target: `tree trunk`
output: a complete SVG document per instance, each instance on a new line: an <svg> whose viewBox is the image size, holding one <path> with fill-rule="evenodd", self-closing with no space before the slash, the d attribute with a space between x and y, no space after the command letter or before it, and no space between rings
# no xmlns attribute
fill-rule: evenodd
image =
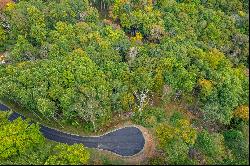
<svg viewBox="0 0 250 166"><path fill-rule="evenodd" d="M96 133L96 127L95 122L96 121L92 120L93 128L94 126L94 130Z"/></svg>
<svg viewBox="0 0 250 166"><path fill-rule="evenodd" d="M135 92L136 98L138 98L139 101L140 99L139 112L141 117L144 105L145 100L147 97L148 90L144 91L141 91L139 95L138 96Z"/></svg>

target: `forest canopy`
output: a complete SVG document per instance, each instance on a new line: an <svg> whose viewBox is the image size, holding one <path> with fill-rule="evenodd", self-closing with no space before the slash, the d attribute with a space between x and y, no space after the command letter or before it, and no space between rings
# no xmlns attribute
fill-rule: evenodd
<svg viewBox="0 0 250 166"><path fill-rule="evenodd" d="M248 123L249 87L248 69L249 65L249 2L245 0L120 0L49 0L20 0L16 3L10 1L0 8L0 63L2 54L2 64L0 64L0 99L8 99L20 105L34 114L59 121L65 124L79 126L92 132L100 131L105 125L111 123L115 116L130 113L141 118L155 112L147 112L151 101L156 99L163 100L167 95L174 99L187 101L188 107L199 112L203 120L227 126L238 120ZM222 139L223 135L209 135L204 131L197 136L199 149L209 156L212 149L202 149L201 144L209 137L211 143ZM180 139L173 140L168 143L163 143L167 155L172 155L172 151L166 150L167 146L174 148L179 144L185 153L191 145ZM241 134L230 130L224 134L226 141L230 141L232 135ZM178 127L172 127L167 124L162 124L166 129L173 130ZM167 162L178 163L174 157ZM166 87L171 88L171 94L165 91ZM188 159L179 154L185 163ZM103 15L101 10L108 12ZM162 115L154 115L158 117Z"/></svg>
<svg viewBox="0 0 250 166"><path fill-rule="evenodd" d="M111 14L115 22L120 23L121 27L115 27L100 19L97 9L93 8L87 0L59 1L30 0L17 3L9 3L1 14L1 51L8 51L6 57L7 65L1 67L1 98L6 97L19 103L27 108L48 116L55 116L59 114L68 120L77 117L88 123L98 121L97 126L108 120L114 112L129 111L137 107L141 109L143 101L153 95L162 95L163 85L168 84L177 92L184 94L193 94L205 115L222 123L229 123L233 114L233 110L239 106L248 104L248 80L244 73L244 66L248 66L248 38L247 9L243 2L239 7L232 3L229 9L217 10L214 3L195 1L191 3L187 1L159 1L155 2L149 1L115 1L112 7ZM82 111L80 107L90 108ZM233 12L233 16L227 13Z"/></svg>

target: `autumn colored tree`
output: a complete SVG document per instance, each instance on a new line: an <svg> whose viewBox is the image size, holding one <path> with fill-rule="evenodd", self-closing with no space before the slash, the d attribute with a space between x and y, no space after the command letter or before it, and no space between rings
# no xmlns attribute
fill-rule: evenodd
<svg viewBox="0 0 250 166"><path fill-rule="evenodd" d="M248 123L249 87L248 71L249 63L249 2L245 0L210 0L204 1L196 0L61 0L24 0L14 3L8 3L0 12L0 54L4 54L4 59L6 63L0 64L0 98L7 99L22 106L38 117L67 125L79 126L92 132L97 132L118 116L129 120L129 116L136 123L152 128L159 141L159 147L164 154L162 158L164 164L196 164L195 157L191 159L188 155L192 150L196 150L203 155L208 163L233 164L246 164L247 148L243 144L247 132L243 130ZM193 128L194 124L182 118L170 117L169 123L165 115L165 108L166 102L182 103L196 117L196 127L200 129L209 124L215 125L218 133L207 132L203 131L199 133ZM77 153L67 156L57 150L47 163L57 163L57 159L61 158L67 163L86 164L75 157L79 150L72 148ZM58 147L68 152L68 147ZM226 130L222 139L221 129ZM42 158L49 158L41 151ZM165 87L169 88L172 93L167 93ZM0 5L6 4L7 1L1 1ZM29 158L22 157L22 161ZM211 145L207 148L204 144Z"/></svg>
<svg viewBox="0 0 250 166"><path fill-rule="evenodd" d="M249 107L247 106L242 106L238 107L235 111L234 114L235 117L240 118L243 120L248 121L249 119Z"/></svg>
<svg viewBox="0 0 250 166"><path fill-rule="evenodd" d="M164 152L165 158L165 162L164 160L162 164L167 164L165 163L173 164L177 164L192 163L190 159L188 157L189 148L195 143L197 136L197 131L193 128L191 126L189 121L185 119L181 118L175 121L174 120L172 124L166 124L168 123L161 124L156 128L156 132L157 138L159 141L159 145Z"/></svg>
<svg viewBox="0 0 250 166"><path fill-rule="evenodd" d="M2 0L0 3L0 10L1 10L5 9L3 8L7 6L5 5L8 5L8 3L12 3L12 0Z"/></svg>
<svg viewBox="0 0 250 166"><path fill-rule="evenodd" d="M135 1L127 0L129 1L116 0L118 1L115 1L113 6L111 16L115 19L119 20L119 21L124 29L126 31L130 33L134 36L135 36L137 31L141 33L146 37L150 36L154 39L160 39L160 36L164 33L163 30L163 22L162 20L160 11L154 9L152 1L145 0Z"/></svg>

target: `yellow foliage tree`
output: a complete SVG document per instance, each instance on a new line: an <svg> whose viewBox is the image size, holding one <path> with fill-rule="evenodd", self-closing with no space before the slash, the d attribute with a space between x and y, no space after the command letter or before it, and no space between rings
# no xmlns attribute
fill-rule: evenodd
<svg viewBox="0 0 250 166"><path fill-rule="evenodd" d="M201 93L205 95L205 96L209 96L207 95L211 94L212 90L213 90L213 86L212 81L204 79L200 79L198 82L199 86L200 84L201 89Z"/></svg>
<svg viewBox="0 0 250 166"><path fill-rule="evenodd" d="M195 142L197 135L196 130L189 126L191 125L189 121L185 119L180 119L177 123L178 127L179 125L179 130L178 134L184 141L185 142L188 144L189 144L193 145Z"/></svg>
<svg viewBox="0 0 250 166"><path fill-rule="evenodd" d="M217 67L220 63L225 57L223 53L216 49L212 49L209 53L209 55L204 58L209 62L210 66L214 69L218 68Z"/></svg>
<svg viewBox="0 0 250 166"><path fill-rule="evenodd" d="M162 71L159 67L158 69L157 67L156 72L154 79L155 80L154 83L154 90L159 94L161 94L163 90L164 82L163 69Z"/></svg>
<svg viewBox="0 0 250 166"><path fill-rule="evenodd" d="M234 116L242 119L246 121L250 120L249 119L249 107L245 105L243 105L239 107L235 110L234 115Z"/></svg>
<svg viewBox="0 0 250 166"><path fill-rule="evenodd" d="M161 147L165 146L168 142L172 140L176 140L180 138L186 143L192 145L194 144L197 136L197 133L195 129L191 127L190 123L188 120L184 119L179 119L176 124L176 126L172 126L167 124L162 124L157 127L156 132L160 145Z"/></svg>
<svg viewBox="0 0 250 166"><path fill-rule="evenodd" d="M141 43L143 38L142 34L139 32L137 32L135 36L131 38L132 42Z"/></svg>
<svg viewBox="0 0 250 166"><path fill-rule="evenodd" d="M6 8L5 9L6 11L10 11L14 9L15 7L15 3L14 2L10 2L6 4Z"/></svg>

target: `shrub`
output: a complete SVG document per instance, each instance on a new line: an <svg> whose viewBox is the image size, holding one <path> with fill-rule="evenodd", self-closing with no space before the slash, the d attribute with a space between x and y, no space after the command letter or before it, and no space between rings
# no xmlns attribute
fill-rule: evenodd
<svg viewBox="0 0 250 166"><path fill-rule="evenodd" d="M191 164L192 162L188 157L189 147L193 145L196 139L196 130L192 128L188 120L182 119L178 119L179 114L174 114L176 115L172 116L172 121L175 117L175 122L174 120L172 125L166 124L168 123L160 124L156 129L156 134L159 142L159 146L164 152L166 156L166 162L169 164Z"/></svg>
<svg viewBox="0 0 250 166"><path fill-rule="evenodd" d="M225 151L224 140L223 135L216 133L208 133L207 131L203 131L198 134L197 139L195 145L195 147L201 151L202 153L206 155L208 164L209 163L214 164L218 162L222 162L222 161L225 156Z"/></svg>
<svg viewBox="0 0 250 166"><path fill-rule="evenodd" d="M195 142L197 135L197 133L195 129L191 127L191 126L188 120L182 119L180 119L175 126L172 126L168 124L163 124L159 125L156 129L156 133L160 143L160 146L163 146L173 139L177 139L181 138L184 142L190 145L193 145Z"/></svg>
<svg viewBox="0 0 250 166"><path fill-rule="evenodd" d="M189 163L188 155L189 148L187 144L181 139L176 139L171 141L165 145L164 149L166 156L168 164L185 164Z"/></svg>
<svg viewBox="0 0 250 166"><path fill-rule="evenodd" d="M240 165L241 164L245 164L248 163L249 149L249 144L246 137L244 136L242 132L234 129L227 130L229 131L224 132L225 145L229 148L239 161L241 161Z"/></svg>
<svg viewBox="0 0 250 166"><path fill-rule="evenodd" d="M0 162L1 164L1 160L7 159L23 156L30 154L31 151L35 151L39 147L43 146L45 142L44 138L39 131L39 127L40 128L38 124L31 124L31 126L27 120L23 121L20 117L12 122L8 121L8 113L1 113L0 116L0 132L1 130L0 137Z"/></svg>
<svg viewBox="0 0 250 166"><path fill-rule="evenodd" d="M178 120L182 119L183 118L184 118L182 114L179 112L174 112L172 116L170 118L170 123L172 124L176 124Z"/></svg>
<svg viewBox="0 0 250 166"><path fill-rule="evenodd" d="M135 112L132 118L133 121L137 124L139 124L146 127L153 127L158 123L164 122L165 118L165 111L163 109L155 107L147 107L142 113L140 117L140 111Z"/></svg>
<svg viewBox="0 0 250 166"><path fill-rule="evenodd" d="M53 150L53 154L50 156L49 157L45 164L46 165L54 165L67 164L71 165L82 164L87 164L88 160L89 160L90 156L89 152L86 150L82 144L75 144L71 146L70 146L63 144L58 144Z"/></svg>
<svg viewBox="0 0 250 166"><path fill-rule="evenodd" d="M248 106L244 106L244 105L239 107L235 110L234 115L234 116L241 119L245 121L248 121L249 119L249 107Z"/></svg>

